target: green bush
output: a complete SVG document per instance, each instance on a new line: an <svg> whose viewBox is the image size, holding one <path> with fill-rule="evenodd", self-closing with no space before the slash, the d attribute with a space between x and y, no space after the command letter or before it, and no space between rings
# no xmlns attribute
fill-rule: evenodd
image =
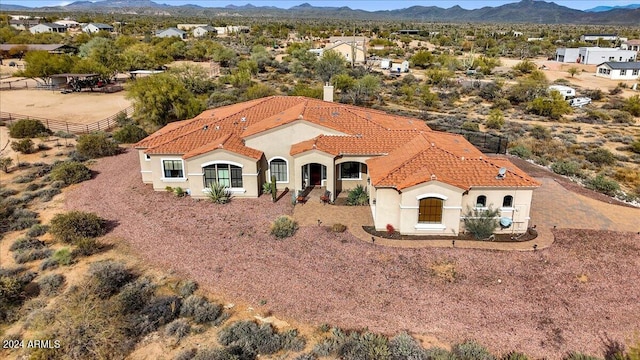
<svg viewBox="0 0 640 360"><path fill-rule="evenodd" d="M68 248L61 248L54 253L51 258L54 261L59 265L62 266L66 266L70 265L74 262L73 255L69 250Z"/></svg>
<svg viewBox="0 0 640 360"><path fill-rule="evenodd" d="M638 140L637 140L631 144L631 150L636 153L640 154L640 139Z"/></svg>
<svg viewBox="0 0 640 360"><path fill-rule="evenodd" d="M599 166L606 165L611 165L615 164L616 160L614 155L608 150L604 148L598 148L586 154L585 158L590 162Z"/></svg>
<svg viewBox="0 0 640 360"><path fill-rule="evenodd" d="M198 288L198 283L192 280L187 280L185 281L181 281L178 286L178 293L183 297L188 297L194 293Z"/></svg>
<svg viewBox="0 0 640 360"><path fill-rule="evenodd" d="M362 205L367 205L369 202L369 196L365 188L361 185L357 185L354 189L349 190L347 200L347 205L355 206Z"/></svg>
<svg viewBox="0 0 640 360"><path fill-rule="evenodd" d="M9 168L13 163L13 159L9 157L0 157L0 168L3 172L7 173L9 172Z"/></svg>
<svg viewBox="0 0 640 360"><path fill-rule="evenodd" d="M35 150L33 141L30 139L21 139L23 140L16 141L12 141L11 143L11 147L14 151L19 152L25 154L30 154L34 152Z"/></svg>
<svg viewBox="0 0 640 360"><path fill-rule="evenodd" d="M480 345L473 341L466 341L462 343L454 345L452 348L452 352L456 357L456 359L463 360L495 360L495 356L494 356L484 347Z"/></svg>
<svg viewBox="0 0 640 360"><path fill-rule="evenodd" d="M220 184L217 182L213 182L208 186L206 194L209 200L214 203L219 204L225 204L229 202L231 198L231 194L228 188L224 185Z"/></svg>
<svg viewBox="0 0 640 360"><path fill-rule="evenodd" d="M94 289L97 296L104 299L109 297L117 292L126 284L132 281L135 277L134 273L123 264L115 261L102 261L100 262L92 263L89 268L89 273L91 280L95 285Z"/></svg>
<svg viewBox="0 0 640 360"><path fill-rule="evenodd" d="M479 124L471 121L466 121L461 125L461 129L469 131L479 131Z"/></svg>
<svg viewBox="0 0 640 360"><path fill-rule="evenodd" d="M191 331L191 327L187 321L183 319L177 319L167 325L165 330L165 334L169 336L173 336L180 339L188 335Z"/></svg>
<svg viewBox="0 0 640 360"><path fill-rule="evenodd" d="M117 144L107 137L107 135L103 133L95 133L91 134L82 135L77 139L76 150L79 155L90 159L116 155L121 151Z"/></svg>
<svg viewBox="0 0 640 360"><path fill-rule="evenodd" d="M72 257L89 256L98 253L102 250L102 244L93 238L81 238L75 241L76 248L72 252Z"/></svg>
<svg viewBox="0 0 640 360"><path fill-rule="evenodd" d="M136 337L143 336L157 330L161 326L171 322L177 317L180 311L181 301L178 297L172 296L160 296L151 299L140 311L138 315L134 318L128 331L130 336Z"/></svg>
<svg viewBox="0 0 640 360"><path fill-rule="evenodd" d="M9 126L9 131L10 137L15 138L33 138L41 136L43 134L50 135L51 131L45 127L43 123L37 120L28 119L24 119L16 122Z"/></svg>
<svg viewBox="0 0 640 360"><path fill-rule="evenodd" d="M182 305L180 315L184 317L192 317L196 323L203 324L215 321L222 313L222 306L208 301L206 298L196 295L191 295L185 299Z"/></svg>
<svg viewBox="0 0 640 360"><path fill-rule="evenodd" d="M586 183L587 188L606 194L610 196L614 196L620 189L619 184L615 181L606 177L602 174L598 174L596 177L589 180Z"/></svg>
<svg viewBox="0 0 640 360"><path fill-rule="evenodd" d="M492 209L490 205L487 210L474 207L468 207L463 219L463 222L465 226L465 230L473 235L475 239L481 240L490 237L499 225L498 217L500 213L500 209Z"/></svg>
<svg viewBox="0 0 640 360"><path fill-rule="evenodd" d="M49 296L57 294L60 289L64 283L65 279L64 275L60 274L50 274L42 277L38 283L41 291L45 296Z"/></svg>
<svg viewBox="0 0 640 360"><path fill-rule="evenodd" d="M539 125L534 125L530 130L530 136L536 139L541 140L547 140L551 139L551 133L549 129L543 126Z"/></svg>
<svg viewBox="0 0 640 360"><path fill-rule="evenodd" d="M502 360L529 360L529 357L525 354L518 352L512 351L510 352L505 354L499 359Z"/></svg>
<svg viewBox="0 0 640 360"><path fill-rule="evenodd" d="M504 125L505 121L503 112L499 109L494 109L490 110L489 115L486 121L486 127L492 129L501 129Z"/></svg>
<svg viewBox="0 0 640 360"><path fill-rule="evenodd" d="M298 229L298 225L296 221L291 217L286 215L282 215L277 218L271 225L270 229L272 234L278 238L284 238L288 237L293 236L297 229Z"/></svg>
<svg viewBox="0 0 640 360"><path fill-rule="evenodd" d="M93 213L77 211L73 211L66 213L56 214L51 221L49 231L55 239L64 243L75 243L84 238L91 238L103 235L106 231L106 221L100 217Z"/></svg>
<svg viewBox="0 0 640 360"><path fill-rule="evenodd" d="M133 124L127 124L113 134L113 138L120 143L125 143L129 144L136 143L141 140L148 136L148 133L143 129Z"/></svg>
<svg viewBox="0 0 640 360"><path fill-rule="evenodd" d="M304 340L296 335L298 333L292 332L284 336L276 333L270 324L266 324L258 325L251 321L238 321L222 329L218 334L218 340L220 344L231 348L235 347L245 355L256 354L266 355L273 354L283 349L299 351L304 347Z"/></svg>
<svg viewBox="0 0 640 360"><path fill-rule="evenodd" d="M561 160L552 164L551 167L552 171L558 174L568 176L577 176L581 177L582 175L581 165L574 161L567 161Z"/></svg>
<svg viewBox="0 0 640 360"><path fill-rule="evenodd" d="M91 170L82 163L74 161L66 161L55 164L51 171L50 176L52 180L57 181L62 181L65 185L69 185L79 183L83 181L91 179Z"/></svg>

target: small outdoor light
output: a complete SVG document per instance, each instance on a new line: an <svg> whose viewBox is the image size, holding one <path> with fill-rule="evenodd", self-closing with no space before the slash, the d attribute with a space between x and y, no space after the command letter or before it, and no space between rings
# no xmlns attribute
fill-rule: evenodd
<svg viewBox="0 0 640 360"><path fill-rule="evenodd" d="M533 246L533 250L536 251L537 251L537 246L538 248L537 244L534 244Z"/></svg>
<svg viewBox="0 0 640 360"><path fill-rule="evenodd" d="M455 247L455 240L452 240L452 247Z"/></svg>

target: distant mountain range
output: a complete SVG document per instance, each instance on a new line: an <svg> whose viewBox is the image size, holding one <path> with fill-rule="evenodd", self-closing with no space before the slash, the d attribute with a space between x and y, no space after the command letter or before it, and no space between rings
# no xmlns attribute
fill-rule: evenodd
<svg viewBox="0 0 640 360"><path fill-rule="evenodd" d="M150 0L103 0L95 2L77 1L64 6L33 8L17 5L0 4L0 11L44 11L79 12L83 11L96 12L151 14L194 16L290 17L320 19L324 18L339 19L404 20L439 22L484 22L509 23L580 24L640 25L640 4L613 7L601 6L584 11L578 10L539 0L526 0L494 7L484 7L479 9L469 10L456 6L447 9L434 6L415 6L397 10L375 11L355 10L348 7L317 7L306 3L286 9L269 6L256 6L249 4L241 6L229 5L225 7L203 7L196 5L185 5L175 6L160 4Z"/></svg>

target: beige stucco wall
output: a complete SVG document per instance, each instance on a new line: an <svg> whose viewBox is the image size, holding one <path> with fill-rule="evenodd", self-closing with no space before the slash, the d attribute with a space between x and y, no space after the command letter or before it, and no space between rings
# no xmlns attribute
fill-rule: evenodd
<svg viewBox="0 0 640 360"><path fill-rule="evenodd" d="M352 60L352 55L355 50L355 62L364 62L365 59L364 52L359 46L352 50L352 45L347 43L342 43L342 44L329 48L328 50L336 51L337 52L344 56L346 61L351 62Z"/></svg>
<svg viewBox="0 0 640 360"><path fill-rule="evenodd" d="M334 186L334 182L330 181L331 179L335 179L335 172L334 159L333 155L328 154L317 150L313 150L300 154L294 156L292 162L294 186L289 189L301 190L302 178L302 166L307 164L316 163L326 166L326 175L327 181L322 181L326 187L326 190L330 191L332 199L334 201L336 192Z"/></svg>
<svg viewBox="0 0 640 360"><path fill-rule="evenodd" d="M259 196L262 185L260 181L259 166L259 161L233 153L222 149L221 149L185 160L188 170L187 176L190 190L191 190L191 196L197 198L206 197L204 191L204 174L203 167L216 162L225 163L241 166L242 170L243 187L240 189L231 189L234 197L255 197Z"/></svg>
<svg viewBox="0 0 640 360"><path fill-rule="evenodd" d="M162 166L162 161L167 160L182 160L181 155L158 155L152 154L150 157L149 165L152 172L151 182L155 191L164 190L168 186L175 188L176 187L180 187L186 190L189 188L188 177L187 178L188 170L185 162L183 160L183 173L184 177L179 179L164 179L164 174Z"/></svg>
<svg viewBox="0 0 640 360"><path fill-rule="evenodd" d="M533 193L533 189L499 188L472 188L462 199L463 214L466 212L468 207L474 207L478 196L483 195L487 196L487 207L497 208L501 209L500 217L507 217L513 219L513 226L502 230L497 228L496 233L509 233L513 232L522 233L526 231L529 225L530 215L530 207ZM506 208L502 207L504 197L510 194L513 198L513 206ZM461 224L461 228L465 227Z"/></svg>
<svg viewBox="0 0 640 360"><path fill-rule="evenodd" d="M369 175L368 167L366 161L372 157L369 156L344 156L335 160L335 164L336 184L336 191L339 192L343 191L347 191L354 188L358 185L360 185L366 188L370 185L367 182ZM361 164L361 174L360 179L340 179L340 164L344 163L346 162L357 162Z"/></svg>
<svg viewBox="0 0 640 360"><path fill-rule="evenodd" d="M146 157L144 153L144 150L138 150L138 153L140 165L140 170L142 178L143 183L153 183L151 165L151 160L146 160Z"/></svg>
<svg viewBox="0 0 640 360"><path fill-rule="evenodd" d="M400 228L396 227L402 234L439 235L453 236L458 234L460 230L460 219L462 196L463 190L441 182L435 181L430 181L404 190L401 195L401 204L398 210L400 213ZM418 218L419 200L427 197L438 197L443 198L443 209L442 224L418 224Z"/></svg>
<svg viewBox="0 0 640 360"><path fill-rule="evenodd" d="M275 158L281 158L287 161L289 174L287 182L277 182L277 189L283 189L287 187L290 189L299 188L302 182L294 182L295 172L300 172L300 169L294 169L293 162L293 158L290 154L291 146L294 144L311 139L322 134L329 135L343 135L345 134L328 128L319 126L303 120L299 120L286 125L281 126L274 129L250 136L245 139L245 145L249 147L263 151L266 160L269 161ZM271 177L268 165L264 170L266 171L266 180Z"/></svg>

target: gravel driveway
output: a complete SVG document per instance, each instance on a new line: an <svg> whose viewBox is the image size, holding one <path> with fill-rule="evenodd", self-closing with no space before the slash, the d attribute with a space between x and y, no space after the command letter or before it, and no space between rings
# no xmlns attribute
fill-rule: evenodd
<svg viewBox="0 0 640 360"><path fill-rule="evenodd" d="M167 193L152 191L151 186L142 184L135 150L122 155L99 160L92 168L100 173L95 179L81 184L67 194L67 208L94 212L119 224L109 235L124 238L131 249L156 267L176 270L198 281L203 287L232 301L244 301L257 305L262 301L278 317L316 324L326 323L351 328L364 328L391 334L402 330L433 336L444 342L456 342L474 338L497 354L516 349L535 357L559 358L570 350L595 354L601 354L601 338L605 335L623 342L640 329L640 236L636 234L585 230L555 230L556 242L550 249L534 252L501 252L460 249L404 249L373 246L352 237L349 233L333 234L318 226L303 227L292 239L276 240L268 234L269 222L278 215L292 212L287 197L274 205L266 195L258 199L236 199L222 206L187 198L179 199ZM437 264L454 264L455 280L450 282L435 269Z"/></svg>

